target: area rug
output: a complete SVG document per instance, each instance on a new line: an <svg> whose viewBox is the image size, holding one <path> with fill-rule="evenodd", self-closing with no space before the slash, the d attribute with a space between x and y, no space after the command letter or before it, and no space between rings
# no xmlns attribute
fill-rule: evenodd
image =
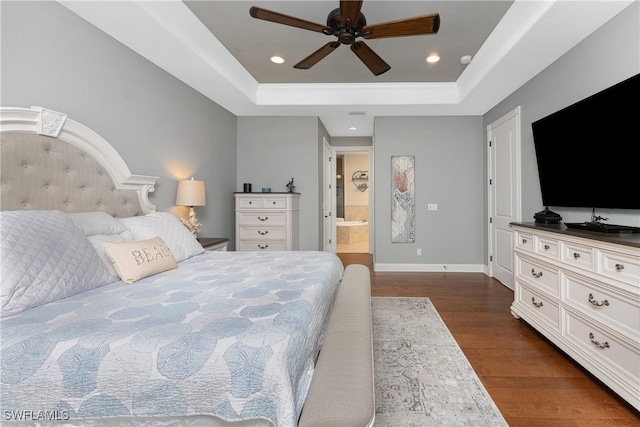
<svg viewBox="0 0 640 427"><path fill-rule="evenodd" d="M404 298L373 297L372 302L376 419L374 425L379 427L464 426L482 427L487 426L507 426L506 422L433 305L428 298Z"/></svg>

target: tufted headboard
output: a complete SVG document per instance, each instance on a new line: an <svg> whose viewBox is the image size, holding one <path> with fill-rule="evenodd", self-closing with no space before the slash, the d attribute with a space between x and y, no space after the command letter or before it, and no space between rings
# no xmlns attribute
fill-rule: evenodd
<svg viewBox="0 0 640 427"><path fill-rule="evenodd" d="M133 175L121 157L109 143L90 129L70 119L64 114L39 107L25 108L2 107L0 111L0 210L59 210L70 213L77 212L104 211L116 217L130 217L155 211L155 206L149 201L149 193L154 190L157 177Z"/></svg>

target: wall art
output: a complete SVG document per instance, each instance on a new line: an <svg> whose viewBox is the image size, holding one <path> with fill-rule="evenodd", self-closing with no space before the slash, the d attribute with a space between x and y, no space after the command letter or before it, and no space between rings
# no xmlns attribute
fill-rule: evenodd
<svg viewBox="0 0 640 427"><path fill-rule="evenodd" d="M391 209L391 223L392 243L415 243L415 156L409 155L391 157L392 198Z"/></svg>

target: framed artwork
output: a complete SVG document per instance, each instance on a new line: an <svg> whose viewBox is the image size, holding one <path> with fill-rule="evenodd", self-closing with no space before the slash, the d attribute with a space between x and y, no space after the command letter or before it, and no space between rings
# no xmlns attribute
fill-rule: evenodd
<svg viewBox="0 0 640 427"><path fill-rule="evenodd" d="M415 243L415 156L407 155L403 156L391 156L392 197L391 210L391 223L392 243Z"/></svg>

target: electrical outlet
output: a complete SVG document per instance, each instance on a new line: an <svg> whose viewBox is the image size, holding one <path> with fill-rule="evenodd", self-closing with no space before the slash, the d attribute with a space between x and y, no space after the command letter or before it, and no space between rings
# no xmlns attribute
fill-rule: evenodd
<svg viewBox="0 0 640 427"><path fill-rule="evenodd" d="M423 249L419 248L417 250L417 255L420 256L422 255L422 250Z"/></svg>
<svg viewBox="0 0 640 427"><path fill-rule="evenodd" d="M438 205L436 204L428 204L428 210L431 211L437 211L438 209Z"/></svg>

